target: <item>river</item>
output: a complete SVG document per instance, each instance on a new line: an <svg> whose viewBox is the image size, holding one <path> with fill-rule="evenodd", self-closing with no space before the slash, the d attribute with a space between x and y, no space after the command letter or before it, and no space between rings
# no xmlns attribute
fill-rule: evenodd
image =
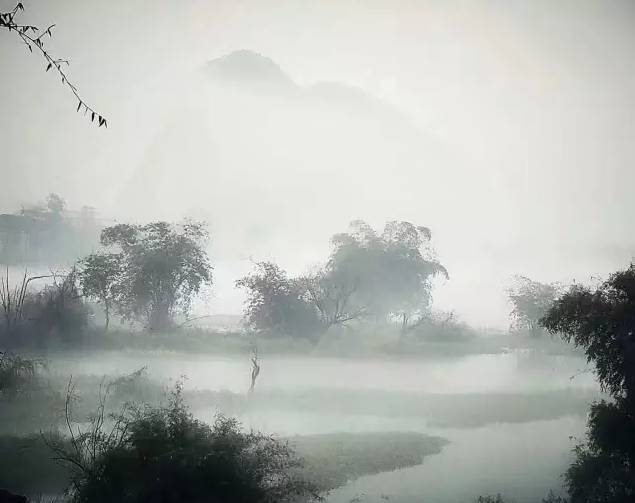
<svg viewBox="0 0 635 503"><path fill-rule="evenodd" d="M379 413L323 408L314 410L296 409L291 405L280 408L272 407L242 412L238 417L246 427L286 436L290 435L350 431L415 431L444 437L450 441L439 454L427 457L422 465L359 478L333 491L326 500L331 503L368 502L470 502L478 495L501 493L519 503L539 502L551 488L558 494L562 486L562 475L572 457L572 447L584 436L585 418L583 414L555 413L540 419L481 422L469 427L451 427L432 424L425 415L390 410ZM257 392L268 394L284 393L300 396L318 391L324 394L355 393L412 394L407 396L470 396L477 393L493 398L515 393L520 401L555 391L566 393L582 390L598 391L596 382L583 360L574 356L548 356L540 354L517 352L493 355L415 359L353 359L286 356L263 356L261 364L262 370L257 383ZM243 394L249 386L250 364L248 356L195 355L165 352L101 352L66 354L51 358L51 371L66 374L112 375L131 372L146 365L149 376L167 382L183 379L185 390L224 390ZM213 417L214 410L200 410L196 414L208 421Z"/></svg>

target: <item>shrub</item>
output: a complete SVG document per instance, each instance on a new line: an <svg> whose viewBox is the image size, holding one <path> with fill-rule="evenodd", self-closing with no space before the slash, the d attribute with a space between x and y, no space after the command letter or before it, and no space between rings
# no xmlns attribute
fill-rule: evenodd
<svg viewBox="0 0 635 503"><path fill-rule="evenodd" d="M89 429L84 433L71 432L70 443L51 444L58 457L74 470L69 496L73 502L205 502L259 503L315 500L319 498L316 487L294 475L301 463L287 444L260 433L243 433L236 420L218 416L214 424L210 426L193 418L182 402L181 390L178 385L168 406L141 410L128 408L118 415L110 417L111 429L106 432L103 406L95 416Z"/></svg>
<svg viewBox="0 0 635 503"><path fill-rule="evenodd" d="M33 344L44 345L55 339L67 342L83 334L87 327L90 311L81 298L77 286L76 272L73 268L68 274L31 277L24 275L21 285L15 288L9 287L8 274L0 279L1 290L0 294L3 317L0 321L0 339L5 346L15 347ZM53 278L53 282L36 291L29 289L29 281L43 278Z"/></svg>
<svg viewBox="0 0 635 503"><path fill-rule="evenodd" d="M0 352L0 398L10 397L27 392L32 388L36 377L36 372L39 362L35 360L24 359L16 355L10 354L6 352Z"/></svg>
<svg viewBox="0 0 635 503"><path fill-rule="evenodd" d="M40 371L44 365L44 361L28 359L12 354L0 352L0 434L22 434L49 427L58 422L61 418L58 412L63 402L60 396L45 383L41 376Z"/></svg>

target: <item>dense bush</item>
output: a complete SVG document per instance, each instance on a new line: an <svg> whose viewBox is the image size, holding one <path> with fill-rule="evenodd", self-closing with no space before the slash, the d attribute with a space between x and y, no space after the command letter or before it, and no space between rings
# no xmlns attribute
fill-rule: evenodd
<svg viewBox="0 0 635 503"><path fill-rule="evenodd" d="M90 315L90 310L83 301L78 290L75 270L71 270L68 274L28 278L25 274L20 285L10 287L8 275L2 278L1 302L2 316L0 323L0 342L6 347L17 347L27 345L47 345L52 342L73 343L85 333ZM36 291L31 288L33 279L52 278L51 283Z"/></svg>
<svg viewBox="0 0 635 503"><path fill-rule="evenodd" d="M214 424L210 426L195 419L184 406L178 386L168 406L141 410L129 410L111 418L113 426L107 431L102 409L95 417L89 430L78 435L73 432L70 442L54 446L58 456L74 470L68 497L75 502L200 502L255 503L316 500L318 496L315 486L295 476L301 463L287 444L259 433L243 433L235 420L219 416Z"/></svg>

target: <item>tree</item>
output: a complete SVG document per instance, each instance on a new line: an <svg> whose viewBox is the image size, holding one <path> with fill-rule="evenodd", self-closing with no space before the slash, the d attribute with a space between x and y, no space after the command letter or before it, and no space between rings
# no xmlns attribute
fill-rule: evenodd
<svg viewBox="0 0 635 503"><path fill-rule="evenodd" d="M556 284L552 283L550 284L537 282L523 276L515 276L513 286L507 290L509 300L512 305L511 316L513 320L513 328L519 331L526 332L533 336L539 335L543 333L543 329L540 323L541 318L545 315L557 297L560 292L560 287Z"/></svg>
<svg viewBox="0 0 635 503"><path fill-rule="evenodd" d="M343 325L350 321L360 319L364 314L364 307L352 306L352 299L357 287L355 282L346 280L352 278L341 278L337 281L326 271L319 271L318 273L300 278L299 282L303 287L310 302L317 310L324 331L332 326Z"/></svg>
<svg viewBox="0 0 635 503"><path fill-rule="evenodd" d="M307 299L304 280L300 279L290 279L280 267L271 262L260 262L255 264L255 269L252 273L236 281L236 287L247 289L247 297L245 311L245 317L247 324L253 329L268 334L312 338L318 334L321 328L319 318L314 305Z"/></svg>
<svg viewBox="0 0 635 503"><path fill-rule="evenodd" d="M123 270L123 255L120 253L94 253L80 261L79 281L84 296L95 299L103 305L105 317L105 329L108 330L111 312L117 305L121 287L120 282Z"/></svg>
<svg viewBox="0 0 635 503"><path fill-rule="evenodd" d="M276 264L268 262L257 263L255 272L238 281L236 285L249 291L246 309L247 322L254 328L270 332L314 337L334 326L342 325L373 315L377 320L397 315L403 320L404 332L413 327L408 323L416 314L422 319L430 303L431 279L439 274L447 276L447 271L433 256L430 244L430 230L405 222L388 222L380 236L364 221L353 221L348 233L338 234L332 237L333 250L325 267L313 274L290 279Z"/></svg>
<svg viewBox="0 0 635 503"><path fill-rule="evenodd" d="M61 214L66 207L66 203L64 199L59 195L55 193L50 193L47 197L46 201L46 205L49 211L54 214Z"/></svg>
<svg viewBox="0 0 635 503"><path fill-rule="evenodd" d="M149 330L162 330L172 326L174 316L179 312L186 314L189 310L193 297L203 286L212 282L212 268L204 248L209 238L204 224L196 222L186 222L178 226L171 225L166 222L156 222L145 225L118 224L104 229L101 234L101 244L108 247L119 247L121 255L120 277L117 281L117 303L123 317L142 319Z"/></svg>
<svg viewBox="0 0 635 503"><path fill-rule="evenodd" d="M58 74L62 84L70 90L78 101L77 112L83 109L84 115L88 115L93 123L97 118L97 123L99 127L103 126L107 127L107 119L90 107L80 95L76 86L68 80L64 65L69 66L69 61L64 59L53 57L51 53L45 47L44 40L46 36L52 37L52 31L55 25L50 25L46 29L42 30L35 26L18 22L17 19L24 10L24 5L20 2L11 10L6 12L0 12L0 29L6 30L10 33L14 34L22 41L31 53L35 49L43 58L46 65L46 72L52 69Z"/></svg>
<svg viewBox="0 0 635 503"><path fill-rule="evenodd" d="M625 503L635 500L635 265L631 264L628 269L615 273L595 290L576 284L553 303L540 323L552 333L558 333L566 340L585 350L588 362L593 362L601 387L612 395L613 400L597 402L591 406L588 424L587 442L576 447L576 458L565 475L571 503Z"/></svg>
<svg viewBox="0 0 635 503"><path fill-rule="evenodd" d="M210 426L195 419L184 405L180 385L176 389L166 407L138 409L128 406L120 413L108 418L105 413L105 396L100 397L100 405L89 425L82 430L73 425L69 405L72 401L73 389L70 382L66 403L66 416L70 441L61 443L56 436L47 440L57 460L67 465L72 471L72 484L69 490L70 501L78 503L122 502L147 503L213 502L220 503L275 503L313 501L319 498L317 488L297 475L302 463L287 443L257 432L244 433L236 420L218 416L214 424Z"/></svg>
<svg viewBox="0 0 635 503"><path fill-rule="evenodd" d="M349 232L333 235L332 242L334 247L324 272L332 283L340 286L341 291L348 291L347 285L356 285L348 301L349 307L353 311L375 316L377 320L385 319L390 316L396 316L402 319L404 328L408 328L408 323L413 314L426 312L431 300L431 280L438 275L448 277L447 270L436 260L430 243L432 234L428 228L403 221L393 221L386 223L381 234L377 234L368 224L362 221L352 221Z"/></svg>

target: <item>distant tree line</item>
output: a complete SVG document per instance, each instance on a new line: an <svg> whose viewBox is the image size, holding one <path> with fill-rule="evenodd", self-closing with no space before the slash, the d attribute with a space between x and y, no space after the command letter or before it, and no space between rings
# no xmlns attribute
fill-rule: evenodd
<svg viewBox="0 0 635 503"><path fill-rule="evenodd" d="M101 224L97 221L94 208L85 205L78 211L69 211L64 199L56 193L50 193L44 202L26 205L12 213L0 214L0 263L16 265L47 264L55 264L72 261L93 248L97 244Z"/></svg>

